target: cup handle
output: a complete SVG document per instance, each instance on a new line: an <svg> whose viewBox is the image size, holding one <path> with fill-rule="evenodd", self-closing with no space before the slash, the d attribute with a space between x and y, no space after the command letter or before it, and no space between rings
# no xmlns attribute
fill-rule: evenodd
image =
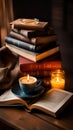
<svg viewBox="0 0 73 130"><path fill-rule="evenodd" d="M38 79L36 87L40 86L42 83L42 82L43 81L39 80Z"/></svg>
<svg viewBox="0 0 73 130"><path fill-rule="evenodd" d="M41 90L42 86L41 88L42 81L40 79L39 81L38 79L37 84L34 90L35 92L36 90L36 92Z"/></svg>

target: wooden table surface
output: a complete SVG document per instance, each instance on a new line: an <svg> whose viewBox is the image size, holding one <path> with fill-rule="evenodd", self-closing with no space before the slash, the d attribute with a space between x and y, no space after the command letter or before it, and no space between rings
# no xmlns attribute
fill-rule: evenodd
<svg viewBox="0 0 73 130"><path fill-rule="evenodd" d="M0 108L0 126L2 125L3 127L6 123L7 126L9 126L10 130L72 130L73 128L73 107L72 102L63 112L60 116L59 118L54 118L49 115L46 114L42 112L37 111L32 113L29 113L24 110L24 108Z"/></svg>

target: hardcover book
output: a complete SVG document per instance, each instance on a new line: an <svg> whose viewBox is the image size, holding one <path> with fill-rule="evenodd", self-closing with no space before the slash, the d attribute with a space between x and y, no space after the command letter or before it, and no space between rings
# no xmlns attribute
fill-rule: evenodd
<svg viewBox="0 0 73 130"><path fill-rule="evenodd" d="M61 113L62 115L63 110L65 110L67 106L71 101L73 96L73 93L69 92L65 90L57 89L51 89L44 93L43 91L41 95L40 93L39 96L31 95L25 96L27 94L22 94L24 95L24 98L21 97L16 94L17 92L13 90L9 89L11 90L8 90L0 96L0 107L13 106L23 106L27 112L31 112L32 111L33 113L33 110L38 110L44 113L42 114L46 114L45 113L54 117L56 117L60 116ZM35 97L37 98L34 98ZM27 99L29 100L26 100Z"/></svg>
<svg viewBox="0 0 73 130"><path fill-rule="evenodd" d="M49 27L49 28L43 31L42 29L42 31L38 30L33 30L19 29L15 28L11 29L11 30L24 36L29 38L41 36L46 36L55 35L55 32L53 28L51 27Z"/></svg>
<svg viewBox="0 0 73 130"><path fill-rule="evenodd" d="M37 71L44 71L47 70L45 71L51 70L49 71L57 69L61 69L62 67L60 59L56 59L50 60L50 56L45 59L41 61L37 62L36 63L21 56L19 56L19 65L21 72L24 72L22 73L27 72L34 71L32 72ZM54 57L54 56L53 55L53 57Z"/></svg>
<svg viewBox="0 0 73 130"><path fill-rule="evenodd" d="M57 40L57 36L55 34L47 36L43 36L37 37L29 38L18 33L13 31L10 31L9 36L22 41L25 42L32 44L37 46L45 44L46 45L52 42L58 41Z"/></svg>
<svg viewBox="0 0 73 130"><path fill-rule="evenodd" d="M28 19L24 18L20 18L18 19L17 19L11 22L10 23L11 28L25 29L29 29L42 30L46 29L48 26L48 22L40 21L37 19Z"/></svg>
<svg viewBox="0 0 73 130"><path fill-rule="evenodd" d="M36 44L31 44L27 42L19 40L13 37L7 36L5 38L5 42L7 42L8 43L16 46L30 51L39 52L42 50L44 50L44 52L47 48L50 49L56 46L57 43L55 42L48 43L44 44L34 45ZM46 38L46 40L47 40L47 39Z"/></svg>
<svg viewBox="0 0 73 130"><path fill-rule="evenodd" d="M20 75L23 76L29 75L28 74L38 78L44 78L42 77L46 78L50 78L51 74L51 70L39 70L33 71L35 70L29 71L24 70L26 71L24 71L23 67L20 71Z"/></svg>
<svg viewBox="0 0 73 130"><path fill-rule="evenodd" d="M48 50L40 52L35 52L29 51L25 49L23 49L14 45L7 43L6 42L6 47L10 49L12 51L19 55L24 57L32 61L36 62L41 60L56 53L59 52L59 46L56 46Z"/></svg>

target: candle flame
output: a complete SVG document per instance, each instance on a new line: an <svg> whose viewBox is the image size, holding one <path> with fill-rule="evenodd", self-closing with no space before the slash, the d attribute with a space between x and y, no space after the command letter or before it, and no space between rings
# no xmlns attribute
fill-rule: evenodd
<svg viewBox="0 0 73 130"><path fill-rule="evenodd" d="M57 76L56 81L59 82L59 77L58 78Z"/></svg>
<svg viewBox="0 0 73 130"><path fill-rule="evenodd" d="M27 78L27 80L28 82L30 77L28 73Z"/></svg>

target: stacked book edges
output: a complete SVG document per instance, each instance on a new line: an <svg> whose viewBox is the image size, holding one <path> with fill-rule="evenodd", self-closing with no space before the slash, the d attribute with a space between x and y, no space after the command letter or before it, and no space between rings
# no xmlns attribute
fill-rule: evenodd
<svg viewBox="0 0 73 130"><path fill-rule="evenodd" d="M49 77L50 73L50 71L55 69L59 69L61 68L61 64L60 59L56 59L54 58L50 61L50 58L51 56L54 57L54 55L58 53L59 53L59 46L57 42L57 36L54 30L54 28L50 27L49 23L48 22L40 21L33 19L27 19L23 18L21 19L17 19L11 22L10 25L10 30L9 35L8 35L5 37L6 47L13 51L19 55L19 63L20 71L22 74L23 75L27 75L29 73L31 75L38 77Z"/></svg>
<svg viewBox="0 0 73 130"><path fill-rule="evenodd" d="M55 54L46 58L45 59L38 62L34 62L30 60L28 60L28 59L21 56L19 56L19 66L21 74L24 75L31 74L29 75L35 76L40 78L44 78L42 77L46 78L50 77L51 73L52 70L61 69L62 69L61 61L60 58L60 54L58 53Z"/></svg>
<svg viewBox="0 0 73 130"><path fill-rule="evenodd" d="M32 52L25 49L20 48L11 44L6 44L6 47L10 49L12 51L13 51L19 55L24 57L25 58L26 58L35 62L41 61L42 60L47 57L56 53L59 51L59 47L58 46L53 48L49 50L38 52Z"/></svg>
<svg viewBox="0 0 73 130"><path fill-rule="evenodd" d="M18 19L11 22L10 25L10 29L9 36L8 34L5 38L6 46L13 51L19 55L23 56L23 57L33 61L36 62L45 58L59 51L59 45L57 43L57 35L55 33L54 29L51 27L50 27L48 22L40 21L39 21L36 19L29 19L21 18L23 19Z"/></svg>

